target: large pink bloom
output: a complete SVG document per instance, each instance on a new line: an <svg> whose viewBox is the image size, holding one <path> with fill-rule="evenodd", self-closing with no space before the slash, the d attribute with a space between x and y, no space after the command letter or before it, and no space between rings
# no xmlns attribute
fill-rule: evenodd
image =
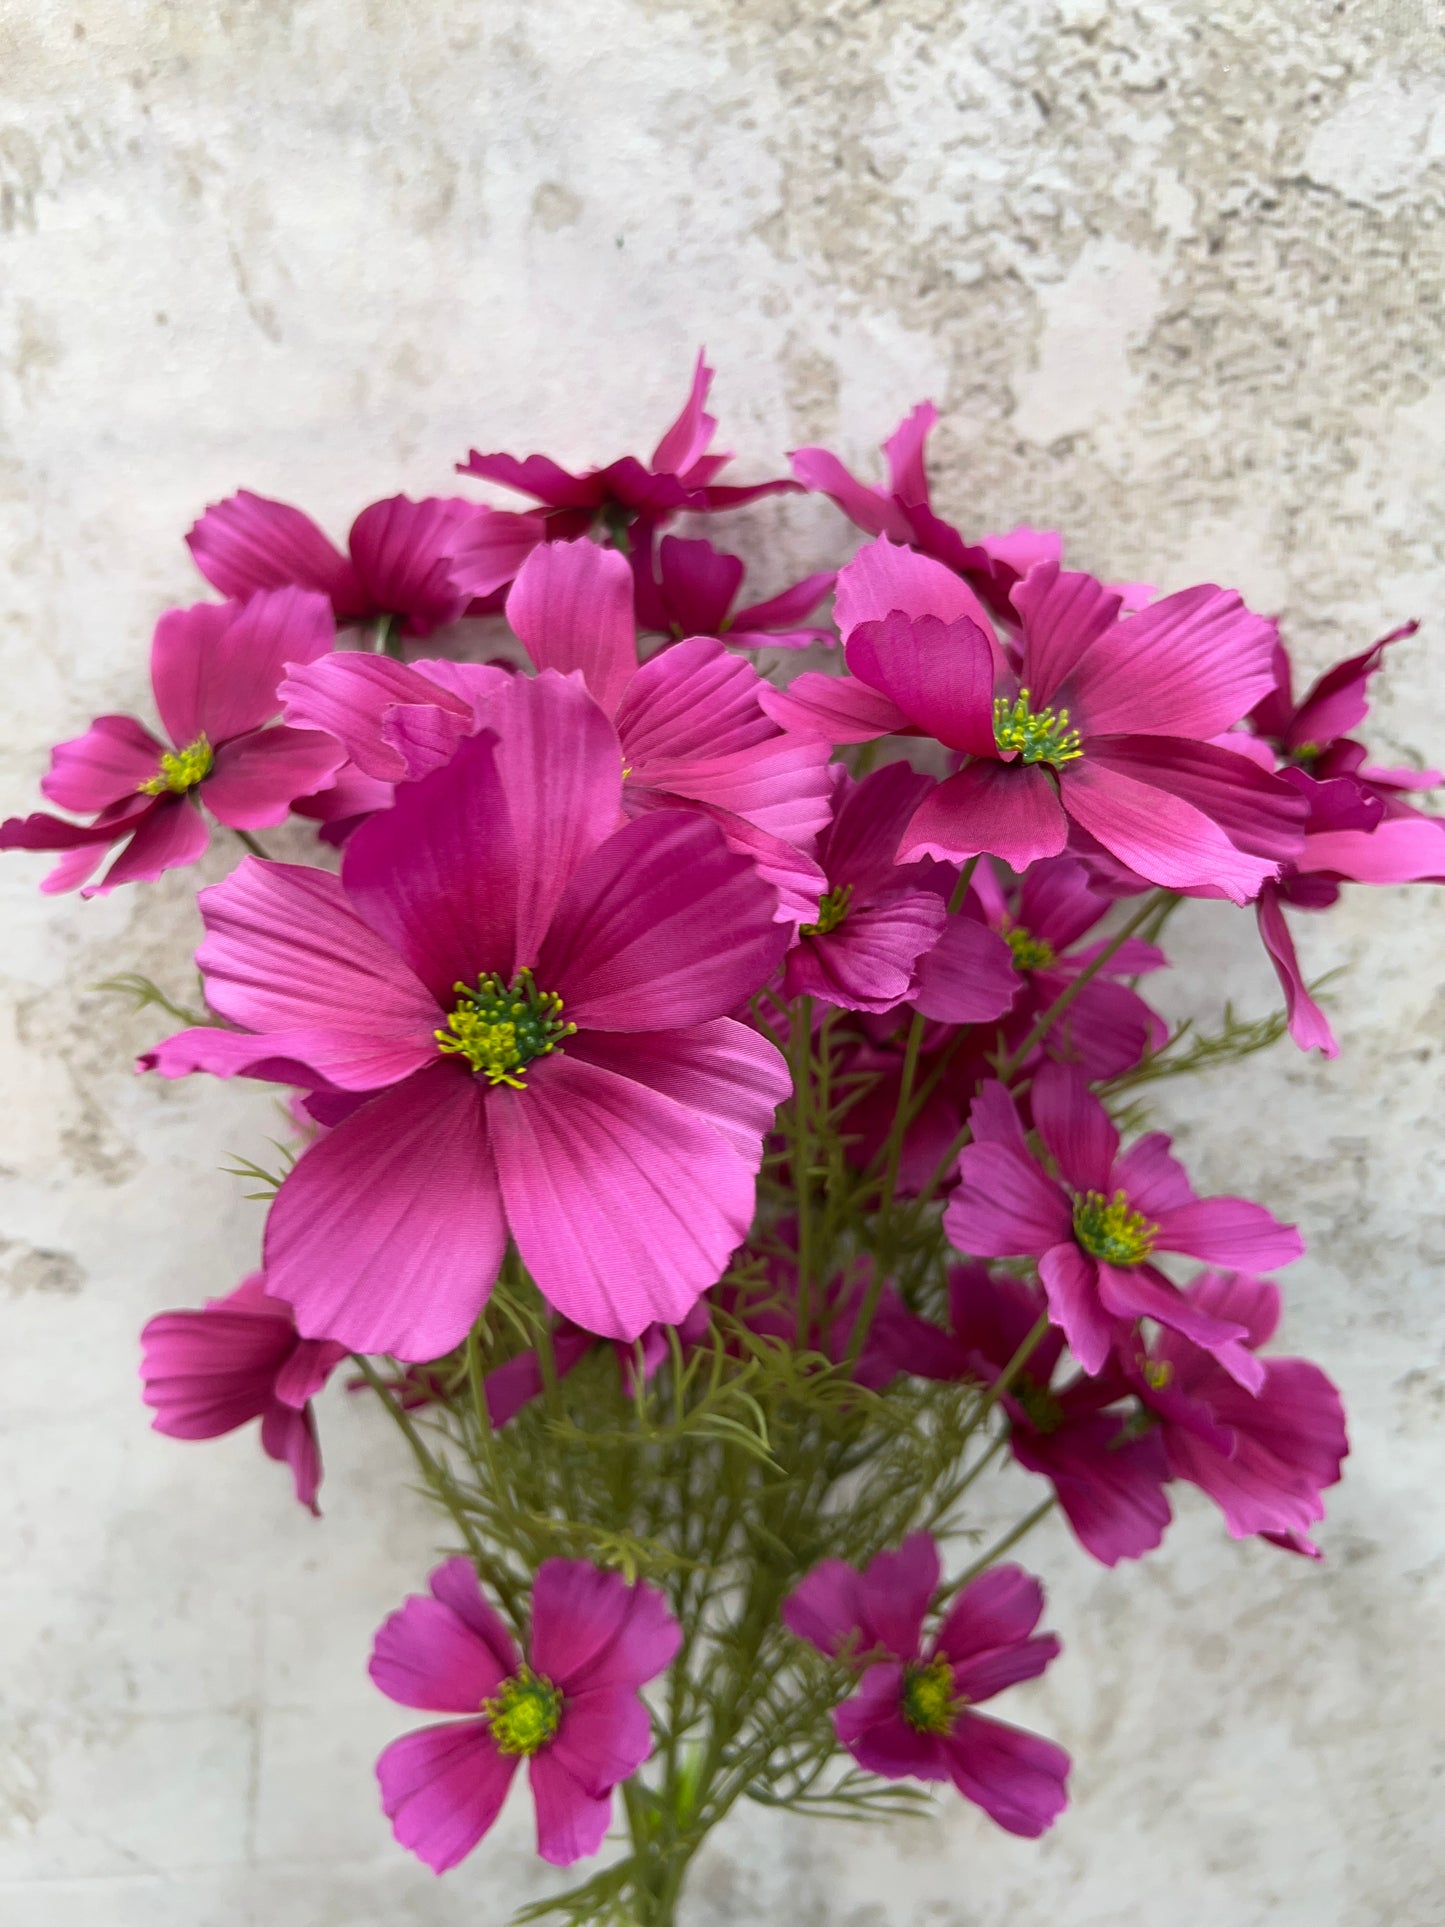
<svg viewBox="0 0 1445 1927"><path fill-rule="evenodd" d="M1056 563L1038 563L1012 593L1022 632L1017 652L1004 651L973 591L940 564L884 540L865 547L839 575L836 611L850 677L805 674L765 699L769 713L788 727L813 727L836 742L862 741L898 731L928 734L966 760L922 801L900 843L898 858L999 856L1020 873L1032 862L1062 853L1073 829L1082 832L1147 881L1179 890L1203 884L1242 903L1300 847L1303 809L1289 785L1208 740L1238 721L1269 685L1274 626L1247 611L1236 594L1207 585L1178 593L1120 621L1121 598L1087 575L1061 573Z"/></svg>
<svg viewBox="0 0 1445 1927"><path fill-rule="evenodd" d="M63 850L66 854L40 887L50 893L85 884L115 843L127 843L92 895L193 862L206 850L210 835L200 804L222 824L245 831L273 826L285 820L293 801L323 789L346 758L343 749L323 733L268 725L281 708L277 690L286 663L309 663L332 649L334 632L330 611L320 595L289 588L238 601L171 610L159 620L152 643L151 676L156 707L170 739L169 747L132 716L100 716L83 736L57 746L41 789L50 801L94 820L78 825L42 812L0 824L0 849Z"/></svg>
<svg viewBox="0 0 1445 1927"><path fill-rule="evenodd" d="M463 615L477 593L478 551L497 542L493 521L509 525L514 519L462 498L426 498L415 502L403 494L375 502L359 513L348 534L348 554L343 554L305 513L297 508L244 490L207 508L185 537L199 571L224 595L246 598L261 590L293 585L326 595L339 623L353 623L390 615L404 634L423 636ZM453 560L463 547L469 555L466 569L454 569Z"/></svg>
<svg viewBox="0 0 1445 1927"><path fill-rule="evenodd" d="M1101 1378L1078 1375L1057 1387L1053 1382L1064 1349L1061 1335L1051 1330L1031 1350L1000 1400L1010 1424L1009 1445L1016 1463L1051 1480L1064 1515L1086 1551L1106 1565L1141 1556L1159 1544L1172 1516L1163 1488L1171 1473L1161 1439L1152 1430L1138 1435L1130 1424L1133 1408L1118 1409L1133 1389L1111 1364ZM1046 1306L1035 1287L975 1264L949 1270L950 1330L945 1333L916 1320L904 1367L917 1375L937 1379L968 1378L987 1386L997 1382L1025 1344Z"/></svg>
<svg viewBox="0 0 1445 1927"><path fill-rule="evenodd" d="M1085 1370L1097 1375L1128 1326L1145 1317L1180 1332L1215 1355L1228 1373L1253 1392L1263 1380L1260 1365L1243 1345L1246 1326L1215 1314L1180 1292L1149 1259L1155 1251L1177 1252L1210 1263L1267 1271L1299 1259L1305 1249L1295 1227L1280 1224L1263 1206L1235 1197L1198 1198L1162 1133L1147 1134L1121 1156L1118 1132L1077 1068L1050 1062L1039 1069L1030 1092L1033 1124L1060 1176L1052 1178L1029 1153L1014 1104L999 1084L985 1085L969 1117L975 1141L960 1154L960 1182L944 1213L945 1232L958 1250L980 1257L1036 1257L1050 1315Z"/></svg>
<svg viewBox="0 0 1445 1927"><path fill-rule="evenodd" d="M772 974L785 941L772 892L702 817L661 811L618 829L621 757L608 721L573 681L513 678L494 701L494 726L352 835L340 876L251 860L199 899L208 934L198 954L210 1004L249 1034L199 1028L170 1039L145 1060L163 1073L273 1074L372 1096L305 1152L273 1202L265 1235L269 1290L294 1305L302 1333L419 1361L460 1343L489 1294L510 1233L540 1290L561 1313L601 1335L631 1339L655 1320L677 1323L719 1274L751 1220L763 1136L789 1083L776 1048L730 1015Z"/></svg>
<svg viewBox="0 0 1445 1927"><path fill-rule="evenodd" d="M379 1690L401 1705L464 1717L407 1734L387 1747L376 1762L383 1806L397 1839L439 1874L468 1855L496 1821L517 1769L525 1758L536 1812L538 1853L563 1867L599 1850L611 1819L612 1791L651 1755L651 1722L637 1689L672 1663L682 1636L659 1591L580 1561L548 1560L538 1570L533 1588L530 1650L525 1663L499 1613L484 1598L470 1560L455 1556L430 1574L430 1596L413 1595L378 1630L369 1667Z"/></svg>
<svg viewBox="0 0 1445 1927"><path fill-rule="evenodd" d="M1342 1401L1334 1385L1313 1362L1291 1357L1266 1357L1258 1391L1245 1392L1212 1356L1177 1331L1165 1329L1147 1349L1125 1349L1121 1355L1138 1395L1156 1419L1173 1477L1194 1483L1220 1506L1232 1537L1264 1536L1316 1557L1306 1534L1324 1514L1322 1491L1338 1482L1349 1449ZM1188 1299L1212 1317L1243 1324L1251 1351L1269 1342L1280 1318L1280 1293L1272 1283L1240 1273L1205 1272L1188 1287Z"/></svg>
<svg viewBox="0 0 1445 1927"><path fill-rule="evenodd" d="M526 561L506 601L508 618L538 669L578 674L617 728L624 768L623 806L630 815L681 807L707 815L780 893L779 916L796 921L815 913L823 884L809 852L829 813L828 748L816 735L788 735L763 712L758 699L764 687L755 670L711 638L694 636L639 667L629 568L623 557L584 539L542 546ZM365 775L392 782L421 776L448 760L458 741L488 723L490 698L506 679L501 669L431 661L407 666L360 655L341 655L299 671L283 688L287 718L334 733Z"/></svg>
<svg viewBox="0 0 1445 1927"><path fill-rule="evenodd" d="M714 371L706 364L705 351L699 353L688 398L645 464L631 455L574 475L546 456L532 454L523 461L505 453L484 453L473 449L457 470L500 484L543 504L547 514L539 519L547 537L563 539L583 534L597 517L613 512L625 522L634 517L653 523L681 510L710 510L740 505L766 495L797 490L797 483L780 479L745 486L719 485L714 479L732 456L710 448L718 422L705 409Z"/></svg>
<svg viewBox="0 0 1445 1927"><path fill-rule="evenodd" d="M1068 1755L1054 1743L973 1710L1008 1687L1040 1675L1061 1650L1056 1636L1033 1634L1044 1605L1041 1585L1018 1566L1003 1565L981 1575L962 1590L929 1644L923 1645L923 1622L942 1575L934 1539L921 1531L908 1537L896 1552L879 1554L862 1573L834 1558L817 1566L783 1604L782 1615L790 1630L832 1657L846 1651L861 1660L882 1652L886 1657L866 1666L855 1694L833 1715L838 1738L864 1769L889 1779L951 1780L957 1789L1011 1833L1036 1838L1049 1828L1067 1803Z"/></svg>
<svg viewBox="0 0 1445 1927"><path fill-rule="evenodd" d="M321 1462L311 1402L347 1351L339 1345L300 1338L289 1307L266 1295L264 1273L250 1274L234 1291L200 1309L165 1312L149 1320L141 1333L144 1400L156 1413L152 1429L177 1439L206 1439L222 1436L259 1418L261 1444L269 1457L291 1466L297 1498L315 1514Z"/></svg>
<svg viewBox="0 0 1445 1927"><path fill-rule="evenodd" d="M685 540L669 535L662 539L654 557L651 529L641 530L631 553L638 627L678 639L693 636L726 636L732 646L802 648L817 642L834 643L837 639L830 627L806 622L835 584L835 571L813 574L767 600L732 609L746 571L741 558L718 550L707 540Z"/></svg>

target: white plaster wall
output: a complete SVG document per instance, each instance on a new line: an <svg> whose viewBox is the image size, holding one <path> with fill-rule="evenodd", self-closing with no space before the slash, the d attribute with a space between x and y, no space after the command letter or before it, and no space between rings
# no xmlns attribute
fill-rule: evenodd
<svg viewBox="0 0 1445 1927"><path fill-rule="evenodd" d="M858 462L921 394L940 402L942 498L970 528L1062 521L1079 560L1119 578L1224 579L1287 617L1298 650L1318 664L1416 613L1427 623L1384 683L1373 738L1392 757L1443 753L1445 40L1434 0L1143 0L252 0L0 0L0 806L26 807L48 746L102 709L144 706L145 640L160 608L200 593L179 536L201 504L242 484L302 502L338 529L371 494L442 489L469 443L587 459L652 445L705 339L729 441L760 474L794 442L826 438ZM440 1884L393 1846L373 1802L372 1755L407 1718L372 1693L362 1671L373 1625L426 1570L433 1530L378 1419L335 1389L324 1402L326 1520L301 1516L249 1437L190 1449L148 1435L134 1380L136 1330L151 1311L227 1288L255 1256L259 1215L218 1167L273 1128L256 1092L136 1082L127 1062L155 1032L85 987L126 967L181 985L195 925L185 878L87 905L35 895L44 861L10 857L1 870L5 1014L0 1040L0 1509L0 1920L23 1927L489 1927L538 1890L521 1806L472 1862ZM697 1870L692 1927L779 1920L842 1927L1436 1927L1445 1916L1442 1504L1442 904L1428 892L1361 892L1302 936L1310 970L1345 964L1334 1066L1289 1051L1170 1100L1204 1188L1244 1188L1307 1225L1314 1253L1294 1274L1286 1336L1346 1387L1356 1452L1330 1511L1323 1571L1229 1539L1187 1496L1163 1554L1108 1575L1047 1531L1032 1543L1068 1653L1026 1707L1076 1753L1074 1810L1041 1847L1009 1839L952 1801L931 1822L859 1833L740 1815ZM1273 993L1247 918L1217 908L1180 919L1196 950L1170 1001L1263 1009ZM846 531L821 504L751 510L734 525L772 583L833 560Z"/></svg>

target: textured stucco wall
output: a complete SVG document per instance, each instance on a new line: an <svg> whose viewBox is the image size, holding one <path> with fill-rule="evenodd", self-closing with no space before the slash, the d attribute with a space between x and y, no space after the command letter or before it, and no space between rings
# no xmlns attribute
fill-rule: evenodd
<svg viewBox="0 0 1445 1927"><path fill-rule="evenodd" d="M1445 44L1435 0L1159 0L1124 8L1093 0L253 0L0 0L0 804L25 805L48 745L99 711L144 705L144 644L159 608L199 593L178 536L200 504L242 483L303 502L338 528L369 493L443 488L468 443L592 458L649 443L675 406L697 341L714 351L727 436L759 473L797 440L829 439L859 461L921 394L943 405L942 498L972 528L1061 521L1078 559L1116 577L1234 582L1320 662L1412 613L1428 622L1384 683L1373 738L1393 758L1442 752ZM372 1754L404 1721L364 1680L370 1630L425 1569L432 1532L379 1420L336 1391L325 1402L326 1522L301 1517L249 1437L190 1452L147 1434L134 1387L134 1332L150 1311L226 1288L255 1254L259 1218L218 1167L274 1128L256 1093L136 1082L127 1059L155 1033L85 987L124 967L180 984L193 921L184 880L82 906L35 895L41 860L8 859L2 873L6 1013L0 1035L0 1441L0 1917L21 1927L489 1927L537 1885L521 1806L470 1865L440 1884L395 1849L373 1807ZM1163 1555L1110 1576L1046 1531L1033 1544L1068 1653L1025 1710L1076 1752L1076 1807L1041 1848L1008 1839L951 1801L932 1822L862 1834L740 1815L699 1869L691 1922L957 1927L1431 1927L1445 1916L1438 1777L1445 1762L1442 1540L1441 895L1362 891L1302 938L1311 971L1347 964L1335 1066L1288 1050L1170 1102L1203 1188L1250 1190L1310 1231L1284 1334L1346 1386L1357 1451L1331 1510L1324 1570L1227 1540L1215 1516L1185 1500ZM1220 908L1179 920L1197 947L1170 1000L1263 1008L1272 993L1247 918ZM744 544L781 525L771 576L830 561L846 532L823 506L787 504L738 518Z"/></svg>

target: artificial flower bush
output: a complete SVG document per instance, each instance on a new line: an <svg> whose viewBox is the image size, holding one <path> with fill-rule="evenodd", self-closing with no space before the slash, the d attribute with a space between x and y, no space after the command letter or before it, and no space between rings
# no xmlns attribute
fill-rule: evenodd
<svg viewBox="0 0 1445 1927"><path fill-rule="evenodd" d="M1296 959L1291 913L1329 908L1345 885L1445 879L1445 828L1417 802L1437 772L1374 767L1356 734L1395 630L1297 695L1278 625L1220 586L1114 588L1064 564L1060 537L1028 528L973 540L934 511L923 461L933 408L917 407L886 444L887 483L860 483L826 450L796 451L792 479L725 485L701 358L686 406L651 455L573 474L546 457L471 453L459 471L531 498L520 511L453 496L363 508L342 551L300 510L244 491L206 510L186 539L219 599L161 616L150 663L160 725L109 715L57 749L41 790L60 810L5 822L0 847L60 853L42 888L91 894L154 879L233 832L235 867L198 896L205 1008L140 1060L149 1075L253 1078L285 1092L298 1142L265 1186L260 1268L200 1306L160 1312L142 1333L144 1395L159 1431L194 1440L252 1423L313 1511L322 1474L314 1400L334 1375L396 1423L454 1550L376 1634L371 1677L398 1704L444 1718L398 1737L377 1762L381 1806L399 1841L440 1874L479 1848L524 1764L543 1858L561 1867L604 1854L569 1890L518 1917L669 1924L697 1847L742 1799L824 1816L886 1817L945 1781L997 1826L1033 1838L1065 1811L1069 1762L1014 1692L1060 1657L1039 1580L1003 1558L1056 1505L1085 1556L1114 1568L1159 1546L1181 1481L1214 1501L1229 1532L1305 1556L1348 1448L1340 1395L1314 1364L1267 1351L1302 1237L1259 1200L1202 1196L1142 1108L1152 1083L1290 1037L1329 1056L1336 1044ZM1186 896L1252 907L1284 994L1278 1018L1171 1030L1148 1001L1171 911ZM829 495L866 538L840 568L757 599L736 556L668 525L797 489ZM1039 1502L990 1546L970 1519L970 1489L1006 1458L1041 1482ZM304 862L278 861L256 835L291 816Z"/></svg>

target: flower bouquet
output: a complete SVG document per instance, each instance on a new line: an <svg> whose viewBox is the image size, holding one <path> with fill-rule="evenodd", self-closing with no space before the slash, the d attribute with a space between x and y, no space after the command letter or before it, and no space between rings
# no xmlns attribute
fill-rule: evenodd
<svg viewBox="0 0 1445 1927"><path fill-rule="evenodd" d="M116 980L182 1023L140 1060L150 1075L254 1078L282 1089L296 1136L281 1169L247 1166L267 1204L259 1269L202 1305L159 1313L142 1333L144 1394L158 1431L195 1440L251 1424L313 1512L322 1475L313 1401L334 1375L392 1425L433 1503L448 1553L377 1632L370 1671L380 1692L425 1716L377 1761L381 1805L400 1843L440 1874L476 1851L525 1766L541 1857L559 1867L607 1855L519 1919L670 1924L697 1848L741 1801L842 1819L906 1813L946 1782L998 1827L1037 1837L1066 1807L1068 1755L1012 1715L1058 1652L1039 1583L1011 1555L1054 1507L1086 1556L1113 1568L1160 1545L1181 1480L1215 1501L1228 1532L1304 1556L1348 1447L1340 1396L1317 1366L1268 1350L1300 1234L1255 1200L1201 1196L1144 1109L1152 1085L1291 1038L1333 1056L1330 1025L1300 971L1287 911L1328 909L1344 884L1445 879L1445 826L1416 807L1437 772L1374 766L1356 735L1395 630L1296 695L1278 626L1211 584L1164 595L1064 568L1059 536L1027 528L969 540L933 510L923 458L934 409L918 406L886 443L887 483L865 485L822 448L796 451L790 479L724 484L701 357L687 403L652 455L574 474L547 458L472 452L460 471L529 499L520 512L457 497L379 500L356 517L344 554L298 509L244 492L207 509L186 539L216 598L162 615L151 648L155 728L112 714L56 749L41 790L60 810L5 823L0 846L59 853L42 889L104 893L196 861L216 834L238 861L200 895L202 1007L192 1010L141 978ZM1168 1027L1146 999L1172 911L1188 896L1252 908L1284 995L1278 1016ZM839 569L749 601L737 556L668 527L788 490L828 495L867 538ZM1036 1480L1037 1500L1003 1533L982 1531L978 1482L1010 1460Z"/></svg>

